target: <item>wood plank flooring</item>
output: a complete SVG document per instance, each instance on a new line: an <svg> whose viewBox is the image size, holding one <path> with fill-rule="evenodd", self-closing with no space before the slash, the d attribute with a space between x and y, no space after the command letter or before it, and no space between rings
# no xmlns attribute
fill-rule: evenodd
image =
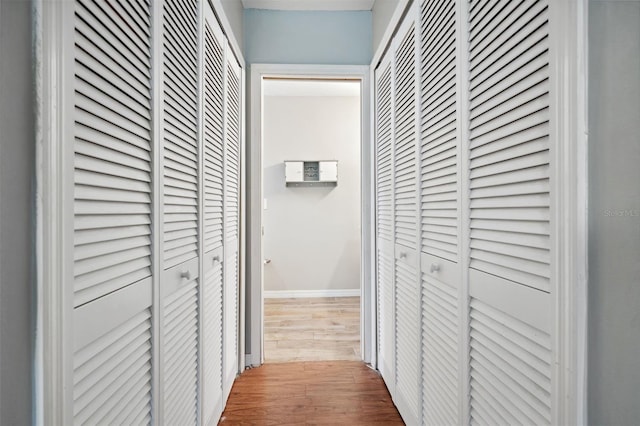
<svg viewBox="0 0 640 426"><path fill-rule="evenodd" d="M264 351L265 363L302 361L341 360L360 360L360 297L330 297L324 298L265 299L264 312Z"/></svg>
<svg viewBox="0 0 640 426"><path fill-rule="evenodd" d="M380 376L361 362L351 361L329 361L327 362L305 362L265 364L260 367L248 370L238 377L233 387L225 410L220 421L219 425L404 425Z"/></svg>

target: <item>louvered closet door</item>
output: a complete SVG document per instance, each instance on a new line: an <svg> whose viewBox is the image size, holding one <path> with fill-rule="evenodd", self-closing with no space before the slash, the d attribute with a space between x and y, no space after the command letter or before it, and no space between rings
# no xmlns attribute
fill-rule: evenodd
<svg viewBox="0 0 640 426"><path fill-rule="evenodd" d="M470 163L470 347L471 423L476 424L547 424L551 423L552 378L551 356L553 323L550 253L551 248L549 150L549 33L547 1L508 2L474 1L469 5Z"/></svg>
<svg viewBox="0 0 640 426"><path fill-rule="evenodd" d="M163 5L163 79L162 126L163 194L162 198L163 220L162 262L164 271L161 283L162 311L162 360L163 422L168 425L184 425L196 423L198 418L198 302L199 298L198 255L198 150L198 5L196 0L166 0Z"/></svg>
<svg viewBox="0 0 640 426"><path fill-rule="evenodd" d="M239 264L240 165L241 109L241 70L233 55L229 53L226 60L226 69L224 155L224 261L225 267L223 297L223 340L224 396L226 400L238 370L238 330Z"/></svg>
<svg viewBox="0 0 640 426"><path fill-rule="evenodd" d="M74 142L74 244L72 340L73 423L78 424L147 424L151 418L151 228L151 83L150 3L144 0L111 2L83 0L75 2L73 64Z"/></svg>
<svg viewBox="0 0 640 426"><path fill-rule="evenodd" d="M420 21L420 100L421 104L420 123L420 185L422 316L422 375L423 423L431 425L459 424L459 313L459 294L461 282L458 241L460 233L459 196L459 152L461 148L458 122L456 33L457 29L456 0L426 0L421 2Z"/></svg>
<svg viewBox="0 0 640 426"><path fill-rule="evenodd" d="M204 264L203 299L202 314L203 320L201 333L202 339L203 395L203 420L205 425L211 424L212 420L219 418L223 408L222 389L222 335L223 257L223 216L224 142L223 135L224 101L224 38L210 7L207 3L206 7L204 40L205 44L204 105L204 241L205 252L203 258Z"/></svg>
<svg viewBox="0 0 640 426"><path fill-rule="evenodd" d="M376 154L375 180L376 188L376 229L377 301L378 357L379 369L391 394L394 395L395 379L395 311L394 278L393 195L393 84L392 55L386 54L375 73L375 94L376 116L375 120Z"/></svg>
<svg viewBox="0 0 640 426"><path fill-rule="evenodd" d="M393 47L395 67L393 96L394 100L394 144L393 169L395 262L394 266L396 333L396 385L394 397L400 413L407 424L418 424L421 418L421 319L418 241L417 152L418 154L417 109L417 54L416 25L417 9L414 4L396 36Z"/></svg>

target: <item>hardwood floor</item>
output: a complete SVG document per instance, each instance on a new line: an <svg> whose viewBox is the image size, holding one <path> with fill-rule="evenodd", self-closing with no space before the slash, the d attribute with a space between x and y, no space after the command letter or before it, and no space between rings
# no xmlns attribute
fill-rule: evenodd
<svg viewBox="0 0 640 426"><path fill-rule="evenodd" d="M265 299L264 348L265 363L278 362L334 360L360 360L360 297L355 297L324 298Z"/></svg>
<svg viewBox="0 0 640 426"><path fill-rule="evenodd" d="M219 425L404 425L380 376L361 362L351 361L329 361L327 362L306 362L266 364L260 367L248 370L238 377L233 387L225 410L220 421Z"/></svg>

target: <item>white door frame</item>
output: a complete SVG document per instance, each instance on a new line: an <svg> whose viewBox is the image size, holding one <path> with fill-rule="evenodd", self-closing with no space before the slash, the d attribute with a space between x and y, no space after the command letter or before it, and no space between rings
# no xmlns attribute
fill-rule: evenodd
<svg viewBox="0 0 640 426"><path fill-rule="evenodd" d="M263 215L262 202L263 198L262 159L263 144L262 135L262 82L265 77L318 78L338 79L343 78L361 80L361 271L360 275L361 311L360 333L361 337L361 353L364 361L375 366L376 361L375 298L375 277L373 255L374 251L373 166L373 149L370 143L371 137L371 100L370 67L355 65L302 65L280 64L252 64L250 71L251 76L250 91L250 139L248 159L250 173L248 185L251 189L248 215L250 222L248 228L249 242L248 260L249 272L247 277L250 318L249 327L251 338L251 353L247 357L247 365L257 366L263 363L263 334L264 330L263 317Z"/></svg>

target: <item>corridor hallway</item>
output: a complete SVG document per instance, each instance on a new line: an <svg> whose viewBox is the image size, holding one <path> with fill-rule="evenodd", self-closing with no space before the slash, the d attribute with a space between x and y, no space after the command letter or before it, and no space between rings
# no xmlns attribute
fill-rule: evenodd
<svg viewBox="0 0 640 426"><path fill-rule="evenodd" d="M394 405L382 379L375 371L358 361L330 361L326 362L307 362L268 364L246 371L237 378L220 421L219 425L313 425L317 424L346 425L400 425L404 424Z"/></svg>

